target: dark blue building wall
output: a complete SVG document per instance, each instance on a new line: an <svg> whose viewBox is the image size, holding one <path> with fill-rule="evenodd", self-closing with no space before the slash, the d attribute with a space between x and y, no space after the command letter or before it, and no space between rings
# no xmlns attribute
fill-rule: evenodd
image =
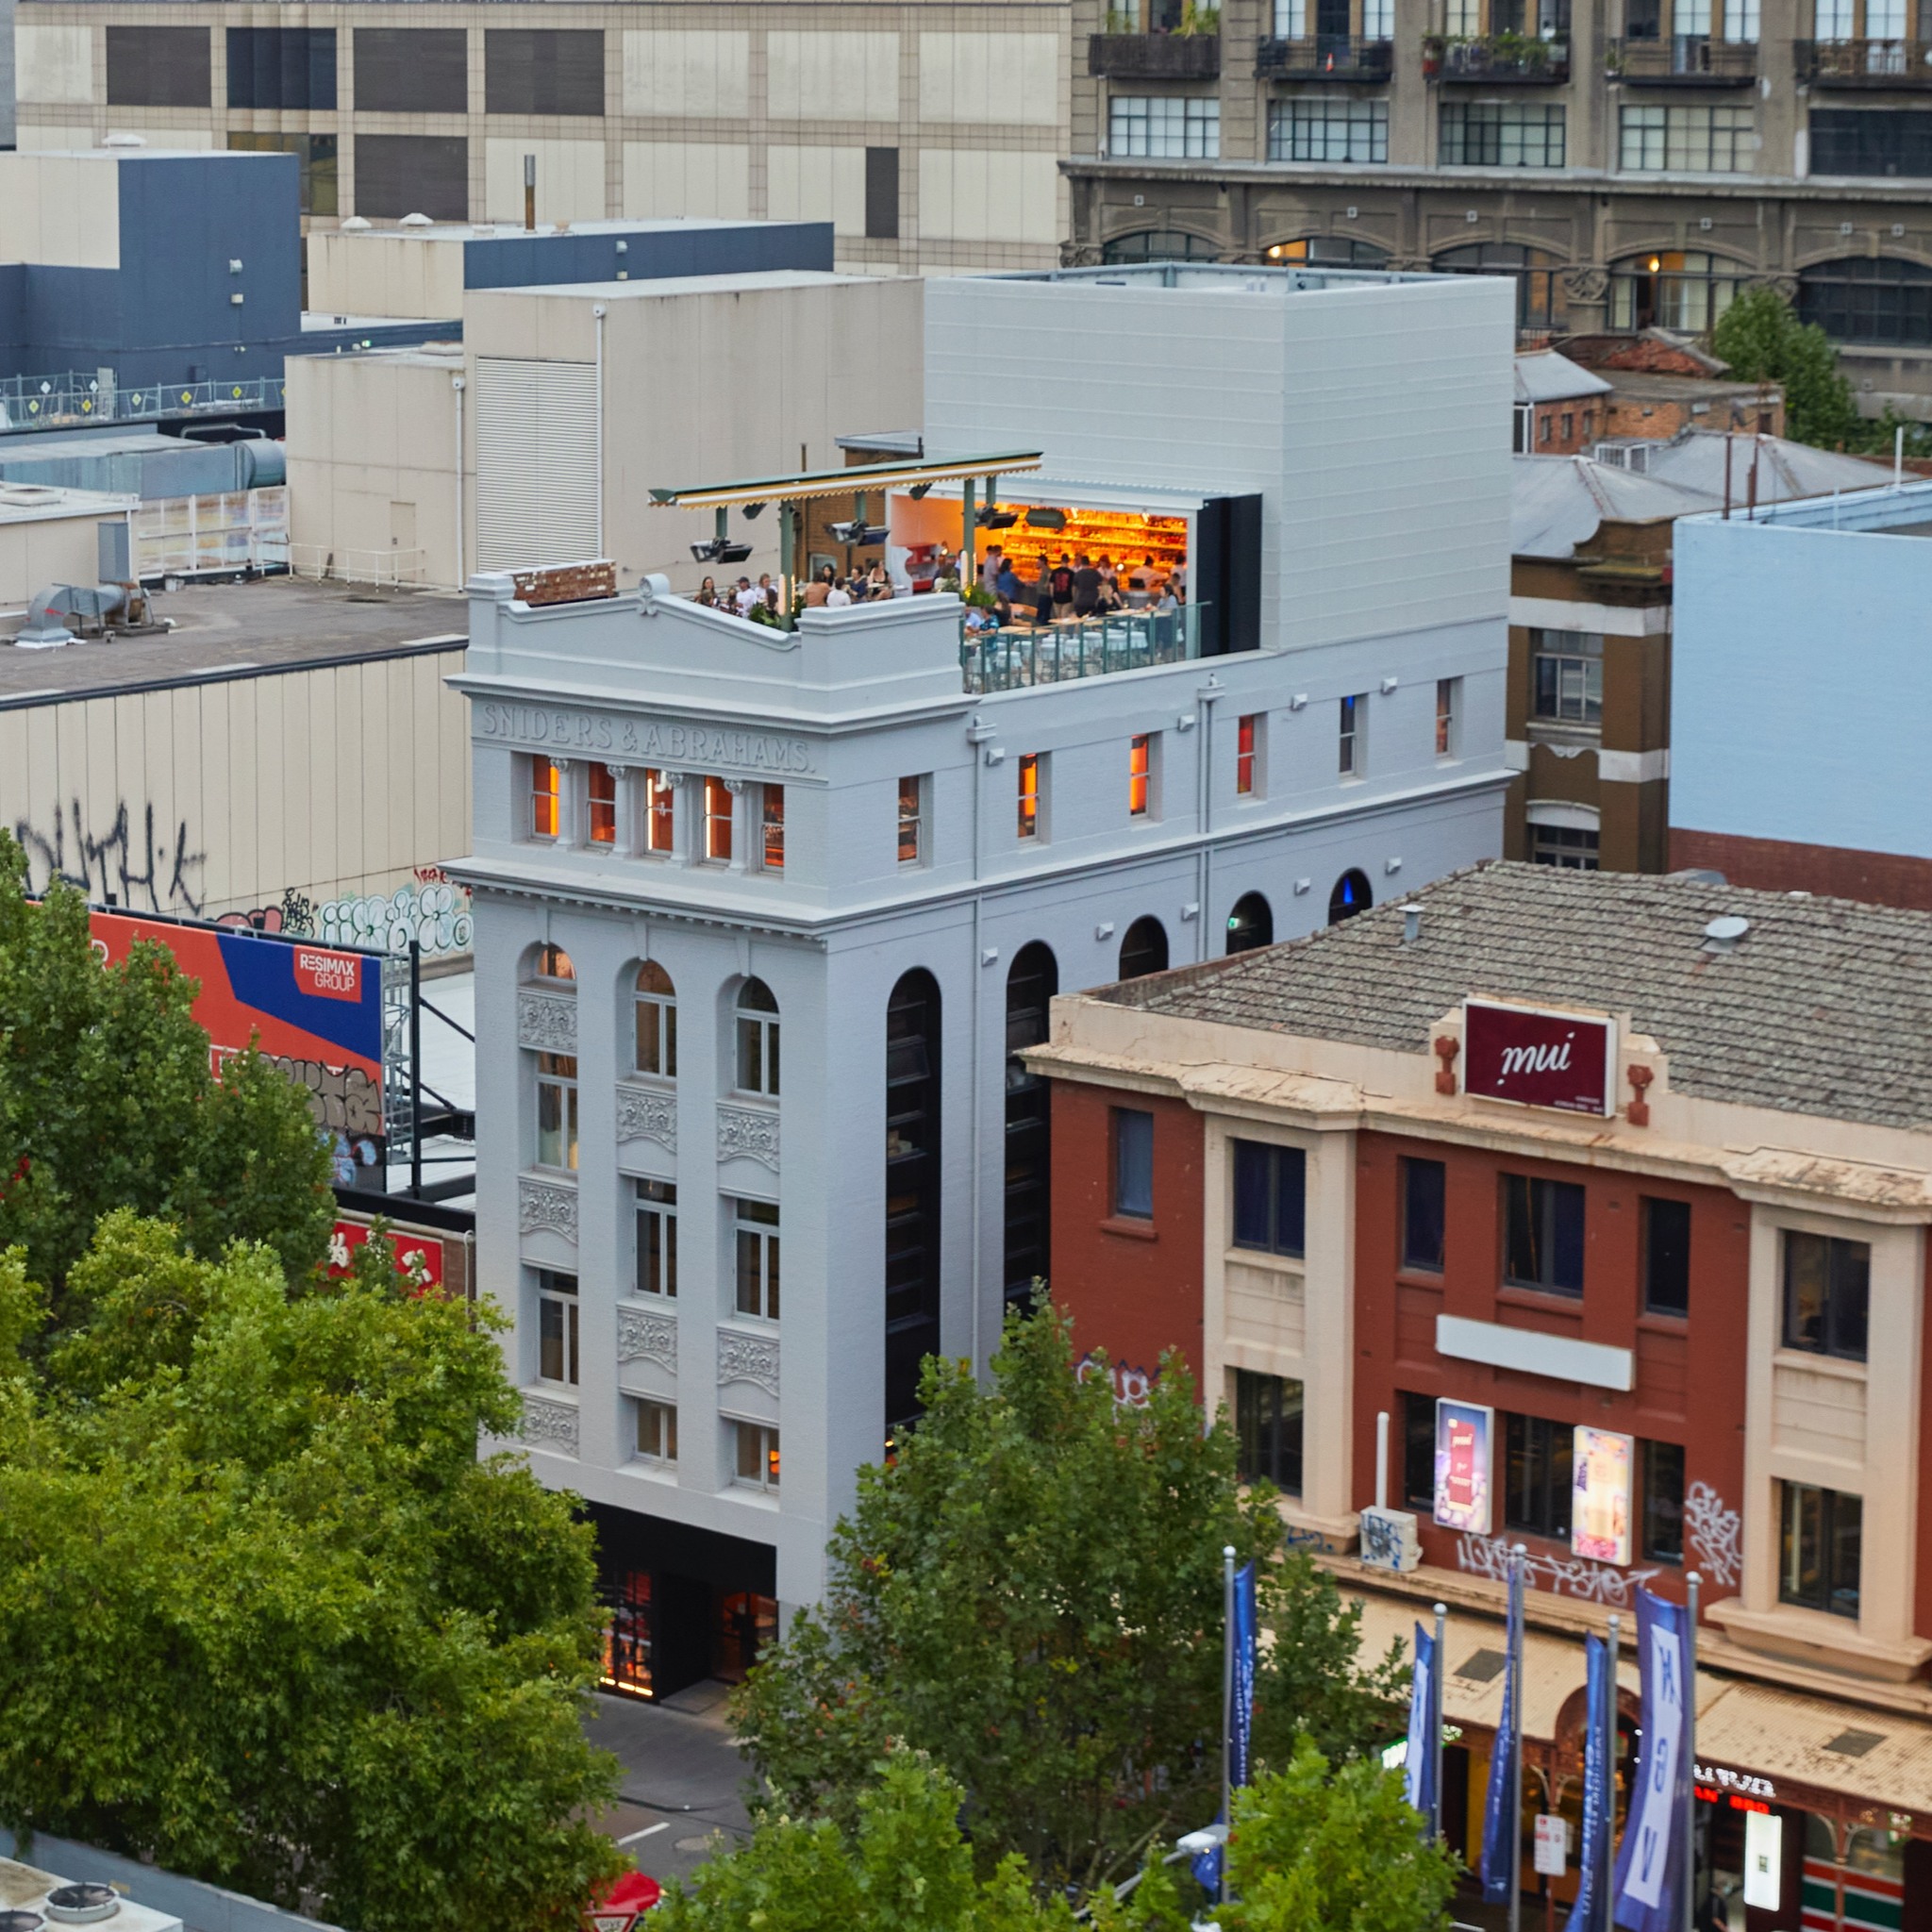
<svg viewBox="0 0 1932 1932"><path fill-rule="evenodd" d="M834 266L834 228L831 223L782 223L678 230L639 229L625 233L607 232L518 235L474 239L465 242L464 286L473 290L615 280L622 275L632 280L791 270L830 273Z"/></svg>

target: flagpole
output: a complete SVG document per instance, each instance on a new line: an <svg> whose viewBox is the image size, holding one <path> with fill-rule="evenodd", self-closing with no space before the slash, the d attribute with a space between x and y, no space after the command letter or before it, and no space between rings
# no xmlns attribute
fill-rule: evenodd
<svg viewBox="0 0 1932 1932"><path fill-rule="evenodd" d="M1231 1829L1231 1755L1234 1691L1234 1602L1235 1547L1227 1544L1224 1549L1224 1728L1222 1757L1222 1817Z"/></svg>
<svg viewBox="0 0 1932 1932"><path fill-rule="evenodd" d="M1443 1840L1443 1805L1442 1783L1443 1748L1443 1677L1444 1674L1446 1605L1439 1601L1434 1607L1435 1646L1431 1689L1430 1747L1432 1755L1432 1813L1433 1834L1438 1843Z"/></svg>
<svg viewBox="0 0 1932 1932"><path fill-rule="evenodd" d="M1695 1775L1697 1624L1701 1580L1699 1573L1692 1570L1686 1574L1687 1596L1685 1658L1684 1776L1684 1874L1682 1894L1681 1932L1693 1932L1694 1921L1696 1785Z"/></svg>
<svg viewBox="0 0 1932 1932"><path fill-rule="evenodd" d="M1615 1783L1619 1739L1619 1707L1618 1675L1620 1643L1620 1617L1612 1612L1608 1619L1607 1648L1607 1712L1606 1718L1605 1756L1604 1824L1601 1834L1601 1864L1602 1932L1614 1932L1614 1907L1611 1895L1614 1869Z"/></svg>
<svg viewBox="0 0 1932 1932"><path fill-rule="evenodd" d="M1508 1932L1521 1932L1521 1875L1524 1717L1522 1674L1523 1620L1520 1611L1523 1566L1527 1547L1520 1542L1512 1547L1509 1570L1510 1589L1509 1647L1510 1702L1513 1733L1510 1773L1511 1812L1507 1830L1509 1861Z"/></svg>

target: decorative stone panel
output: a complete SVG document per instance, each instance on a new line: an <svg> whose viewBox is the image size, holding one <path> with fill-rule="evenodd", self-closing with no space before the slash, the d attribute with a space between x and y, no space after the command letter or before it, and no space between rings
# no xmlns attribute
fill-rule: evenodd
<svg viewBox="0 0 1932 1932"><path fill-rule="evenodd" d="M519 990L517 1010L518 1044L526 1049L573 1056L577 1053L577 1018L575 995L556 993L526 987Z"/></svg>
<svg viewBox="0 0 1932 1932"><path fill-rule="evenodd" d="M776 1338L721 1329L718 1334L717 1375L720 1386L740 1380L753 1383L776 1400L780 1387L780 1350Z"/></svg>
<svg viewBox="0 0 1932 1932"><path fill-rule="evenodd" d="M529 1444L576 1457L579 1453L579 1415L575 1405L525 1392L523 1401L524 1411L520 1433L523 1441Z"/></svg>
<svg viewBox="0 0 1932 1932"><path fill-rule="evenodd" d="M622 1143L642 1140L654 1141L674 1154L676 1150L676 1101L675 1092L620 1084L616 1095L616 1139Z"/></svg>
<svg viewBox="0 0 1932 1932"><path fill-rule="evenodd" d="M523 1175L519 1182L519 1225L522 1232L544 1231L554 1233L574 1245L577 1240L577 1198L575 1187Z"/></svg>
<svg viewBox="0 0 1932 1932"><path fill-rule="evenodd" d="M775 1173L779 1170L779 1124L776 1110L721 1104L717 1109L717 1156L721 1161L735 1158L750 1158Z"/></svg>
<svg viewBox="0 0 1932 1932"><path fill-rule="evenodd" d="M676 1318L663 1311L622 1306L617 1310L618 1357L621 1363L641 1358L656 1361L673 1374L676 1374L678 1333Z"/></svg>

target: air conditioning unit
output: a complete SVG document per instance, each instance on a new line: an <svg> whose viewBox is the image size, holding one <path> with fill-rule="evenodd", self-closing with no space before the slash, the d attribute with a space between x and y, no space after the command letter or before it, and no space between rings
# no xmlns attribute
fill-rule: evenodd
<svg viewBox="0 0 1932 1932"><path fill-rule="evenodd" d="M64 1926L109 1925L112 1932L184 1932L181 1919L137 1904L109 1885L93 1881L75 1882L9 1859L0 1858L0 1932L60 1932Z"/></svg>

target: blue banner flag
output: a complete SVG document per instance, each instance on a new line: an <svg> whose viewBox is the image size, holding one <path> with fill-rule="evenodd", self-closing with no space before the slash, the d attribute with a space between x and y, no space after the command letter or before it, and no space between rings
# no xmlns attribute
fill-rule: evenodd
<svg viewBox="0 0 1932 1932"><path fill-rule="evenodd" d="M1436 1721L1435 1716L1437 1659L1435 1638L1419 1622L1415 1626L1411 1704L1405 1757L1405 1796L1433 1830L1435 1808Z"/></svg>
<svg viewBox="0 0 1932 1932"><path fill-rule="evenodd" d="M1507 1666L1502 1712L1493 1745L1486 1797L1481 1874L1485 1903L1506 1905L1519 1882L1521 1823L1518 1817L1514 1772L1521 1746L1518 1706L1523 1631L1523 1566L1512 1558L1509 1575L1507 1629Z"/></svg>
<svg viewBox="0 0 1932 1932"><path fill-rule="evenodd" d="M1239 1788L1250 1783L1250 1750L1257 1636L1255 1564L1250 1562L1235 1574L1231 1609L1233 1662L1232 1708L1229 1714L1229 1786Z"/></svg>
<svg viewBox="0 0 1932 1932"><path fill-rule="evenodd" d="M1601 1910L1596 1894L1602 1886L1605 1857L1612 1826L1611 1793L1615 1765L1616 1693L1609 1673L1608 1647L1601 1638L1587 1637L1586 1728L1579 1882L1576 1897L1565 1924L1565 1932L1594 1932Z"/></svg>
<svg viewBox="0 0 1932 1932"><path fill-rule="evenodd" d="M1632 1932L1676 1932L1681 1921L1684 1818L1688 1768L1685 1759L1689 1699L1687 1611L1640 1588L1637 1610L1638 1641L1641 1671L1641 1734L1635 1777L1615 1875L1615 1923Z"/></svg>

